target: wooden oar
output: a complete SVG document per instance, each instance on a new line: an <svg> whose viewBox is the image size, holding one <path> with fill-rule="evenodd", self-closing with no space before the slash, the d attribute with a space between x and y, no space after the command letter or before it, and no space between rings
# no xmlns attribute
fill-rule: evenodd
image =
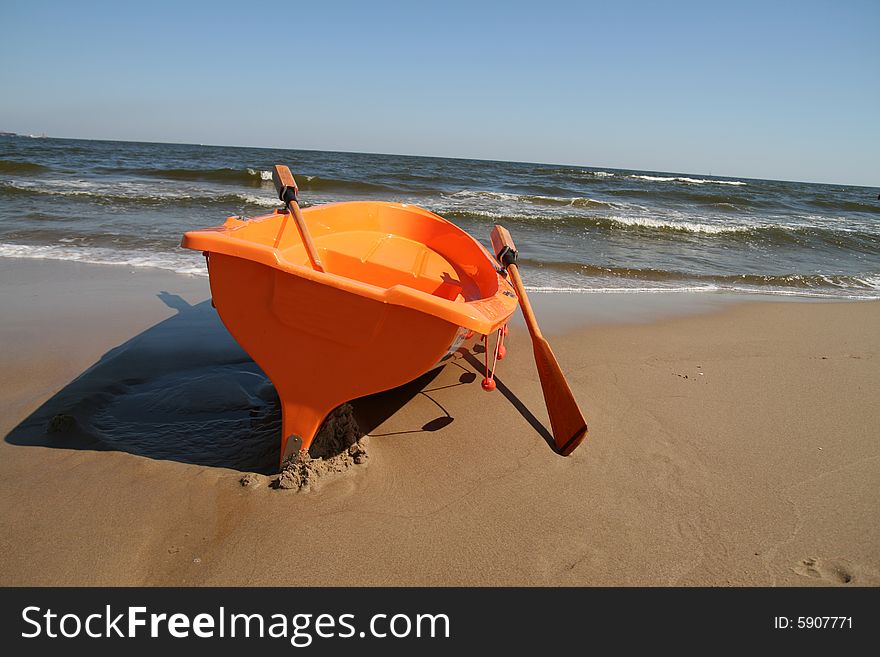
<svg viewBox="0 0 880 657"><path fill-rule="evenodd" d="M290 214L294 218L312 266L316 271L325 272L313 241L303 218L297 202L298 187L292 174L287 166L275 164L272 178L280 199L284 202Z"/></svg>
<svg viewBox="0 0 880 657"><path fill-rule="evenodd" d="M535 360L551 425L553 436L557 452L565 456L572 453L586 437L588 430L587 424L556 358L553 353L548 342L542 335L519 274L516 262L517 252L509 232L502 226L496 225L491 234L492 247L499 262L507 271L519 298L519 302L532 340Z"/></svg>

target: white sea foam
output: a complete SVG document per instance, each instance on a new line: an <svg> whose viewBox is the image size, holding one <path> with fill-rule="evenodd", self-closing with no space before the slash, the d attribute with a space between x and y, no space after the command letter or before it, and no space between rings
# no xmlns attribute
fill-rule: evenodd
<svg viewBox="0 0 880 657"><path fill-rule="evenodd" d="M578 173L585 175L594 177L603 178L613 177L616 175L613 173L604 171L580 170Z"/></svg>
<svg viewBox="0 0 880 657"><path fill-rule="evenodd" d="M643 175L630 175L629 178L649 181L654 182L681 182L691 184L718 184L740 186L748 184L741 181L734 181L710 179L704 179L685 177L670 177Z"/></svg>
<svg viewBox="0 0 880 657"><path fill-rule="evenodd" d="M617 294L640 293L685 292L711 292L720 290L719 286L709 284L705 285L671 287L653 286L648 287L644 286L635 287L621 286L606 287L602 286L596 287L561 286L535 286L529 285L525 286L528 291L535 292L567 293L576 294L608 294L613 293Z"/></svg>
<svg viewBox="0 0 880 657"><path fill-rule="evenodd" d="M729 293L826 299L842 299L875 300L880 299L880 293L864 292L845 294L835 291L829 291L798 289L794 290L766 287L751 287L743 286L707 284L703 285L651 286L630 287L624 286L609 287L605 286L584 287L572 286L526 286L527 291L536 292L582 294L621 294L644 293L675 293L684 292L707 293Z"/></svg>
<svg viewBox="0 0 880 657"><path fill-rule="evenodd" d="M236 194L234 195L246 203L264 207L279 207L283 204L278 199L269 195L241 194Z"/></svg>
<svg viewBox="0 0 880 657"><path fill-rule="evenodd" d="M479 190L462 190L445 196L448 198L461 199L483 199L517 203L548 204L573 207L601 206L608 207L623 207L619 204L585 197L563 197L529 194L518 195L513 193Z"/></svg>
<svg viewBox="0 0 880 657"><path fill-rule="evenodd" d="M650 228L678 230L684 232L711 234L746 232L756 227L755 225L737 224L719 225L688 221L679 221L658 219L641 216L625 216L615 215L608 218L613 222L624 226L638 226Z"/></svg>
<svg viewBox="0 0 880 657"><path fill-rule="evenodd" d="M259 171L248 167L247 171L249 175L255 176L259 175L260 179L264 181L272 181L272 172L264 170Z"/></svg>
<svg viewBox="0 0 880 657"><path fill-rule="evenodd" d="M864 276L853 277L853 280L868 287L876 290L880 290L880 274L869 274Z"/></svg>
<svg viewBox="0 0 880 657"><path fill-rule="evenodd" d="M729 218L719 215L717 223L711 223L712 216L705 216L706 221L694 221L691 215L667 211L661 219L655 214L650 214L650 210L641 206L608 203L587 198L575 199L561 199L558 208L542 207L532 203L519 202L514 212L502 205L497 207L476 206L472 204L457 203L451 196L446 196L446 203L435 204L430 208L442 216L457 213L465 213L470 216L491 220L513 219L531 221L541 220L551 226L557 217L565 219L573 206L579 210L583 210L585 206L596 205L617 210L615 214L603 214L592 219L598 222L609 222L621 229L642 227L663 230L670 230L707 235L746 233L762 228L769 224L755 222L731 222ZM583 212L583 219L589 224L592 215ZM634 214L619 214L630 210ZM790 228L786 226L776 226L785 229ZM543 197L550 200L554 197Z"/></svg>
<svg viewBox="0 0 880 657"><path fill-rule="evenodd" d="M829 278L827 282L833 289L786 289L775 287L732 285L710 283L689 285L686 281L674 282L664 285L645 285L639 280L616 279L615 285L609 286L600 279L593 279L577 285L535 285L527 286L528 291L579 294L614 294L692 292L731 292L745 294L834 299L880 299L880 274L867 274L852 278L853 282L866 288L862 289L851 287ZM0 257L71 261L93 264L145 268L157 268L180 274L207 276L207 269L200 254L183 249L162 252L132 249L125 250L77 246L67 243L56 245L32 245L0 243Z"/></svg>
<svg viewBox="0 0 880 657"><path fill-rule="evenodd" d="M433 204L428 209L442 216L451 215L455 213L465 213L470 216L492 220L501 219L514 219L531 220L544 218L548 221L552 221L552 219L548 219L537 211L531 214L521 212L499 211L484 209L477 209L469 206L457 205L445 205Z"/></svg>
<svg viewBox="0 0 880 657"><path fill-rule="evenodd" d="M92 264L164 269L176 273L207 276L207 271L203 257L197 253L182 249L172 252L161 252L142 250L124 250L95 247L82 247L66 245L31 245L0 243L0 257L7 257L51 260L74 261Z"/></svg>
<svg viewBox="0 0 880 657"><path fill-rule="evenodd" d="M111 184L98 184L86 181L77 180L27 181L12 180L2 183L11 188L34 193L67 196L102 197L107 198L157 200L169 200L193 198L210 198L211 194L206 193L198 194L198 189L182 187L177 183L152 183L118 182Z"/></svg>
<svg viewBox="0 0 880 657"><path fill-rule="evenodd" d="M489 191L483 190L469 190L465 189L444 196L448 198L474 199L472 198L508 201L518 201L522 200L522 196L513 193Z"/></svg>
<svg viewBox="0 0 880 657"><path fill-rule="evenodd" d="M610 208L618 207L622 207L621 204L614 203L607 201L603 201L587 197L575 197L571 198L559 197L554 197L539 196L535 197L545 202L549 202L558 203L562 205L574 207L599 206Z"/></svg>
<svg viewBox="0 0 880 657"><path fill-rule="evenodd" d="M186 187L176 183L168 183L164 186L154 183L117 182L112 185L91 183L86 181L66 180L44 182L16 181L5 181L4 185L24 191L41 194L49 194L57 196L72 196L124 201L128 199L151 202L200 201L216 200L217 196L213 189L193 186ZM241 203L265 207L279 207L280 203L277 198L270 194L231 193L223 198L238 199Z"/></svg>

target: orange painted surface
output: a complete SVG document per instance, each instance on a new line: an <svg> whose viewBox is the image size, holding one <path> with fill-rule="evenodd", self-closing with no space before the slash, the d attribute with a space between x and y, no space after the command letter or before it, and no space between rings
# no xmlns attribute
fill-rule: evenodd
<svg viewBox="0 0 880 657"><path fill-rule="evenodd" d="M493 258L476 240L450 222L419 207L391 203L353 202L310 207L302 213L326 271L313 270L293 219L284 211L243 221L230 217L223 226L185 233L181 246L206 252L213 300L224 325L273 382L281 400L283 420L281 457L286 457L289 436L302 437L302 448L307 450L326 415L342 402L404 384L436 366L464 329L487 335L505 325L517 306L517 296L508 282L496 272Z"/></svg>

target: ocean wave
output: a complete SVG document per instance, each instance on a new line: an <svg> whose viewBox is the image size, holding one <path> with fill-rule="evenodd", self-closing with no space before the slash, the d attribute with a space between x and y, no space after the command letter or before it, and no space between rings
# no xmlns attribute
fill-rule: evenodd
<svg viewBox="0 0 880 657"><path fill-rule="evenodd" d="M516 202L522 200L523 196L513 193L492 191L480 190L461 190L444 196L449 198L470 199L487 199Z"/></svg>
<svg viewBox="0 0 880 657"><path fill-rule="evenodd" d="M315 175L306 175L302 174L295 176L300 191L337 192L357 193L386 192L399 193L400 189L391 185L347 179L322 177Z"/></svg>
<svg viewBox="0 0 880 657"><path fill-rule="evenodd" d="M591 180L596 181L615 177L617 174L612 172L601 170L583 169L570 166L539 166L533 169L531 173L544 178L548 177L572 181L587 182Z"/></svg>
<svg viewBox="0 0 880 657"><path fill-rule="evenodd" d="M63 223L68 223L74 220L71 216L60 213L56 214L45 212L32 211L23 215L24 221Z"/></svg>
<svg viewBox="0 0 880 657"><path fill-rule="evenodd" d="M876 274L869 274L852 277L857 283L867 288L878 290L880 290L880 273Z"/></svg>
<svg viewBox="0 0 880 657"><path fill-rule="evenodd" d="M665 292L740 292L744 293L829 298L880 299L880 273L874 272L850 275L791 274L779 275L738 274L712 275L642 268L613 267L566 262L548 262L521 258L520 263L529 273L531 279L540 278L545 284L529 285L528 290L543 292L602 293ZM181 274L207 276L207 270L201 255L182 249L171 249L109 248L98 246L85 246L72 239L61 239L57 245L0 243L0 257L72 261L92 264L161 269Z"/></svg>
<svg viewBox="0 0 880 657"><path fill-rule="evenodd" d="M754 244L763 246L786 245L801 247L816 246L817 242L836 249L850 249L861 253L880 254L880 234L834 224L786 224L744 220L732 221L725 219L700 221L688 215L678 215L667 217L638 214L571 214L547 215L539 212L527 213L521 205L519 212L512 212L501 209L467 209L436 207L430 208L436 213L449 219L465 222L483 223L490 222L507 222L516 226L542 229L591 229L599 232L628 233L645 238L660 237L672 238L677 235L714 240Z"/></svg>
<svg viewBox="0 0 880 657"><path fill-rule="evenodd" d="M721 191L717 188L704 188L689 186L667 187L660 191L653 189L639 189L631 186L627 188L622 188L603 190L603 192L616 198L630 199L634 198L645 199L652 203L673 201L681 201L697 204L701 206L715 207L723 204L734 205L739 209L747 211L756 208L766 206L775 207L764 199L749 195L732 193L734 191Z"/></svg>
<svg viewBox="0 0 880 657"><path fill-rule="evenodd" d="M68 244L60 245L32 245L5 243L0 243L0 257L24 258L48 260L74 261L92 264L164 269L174 273L207 276L207 269L202 256L194 252L180 251L158 251L134 249L126 250L95 247L81 247Z"/></svg>
<svg viewBox="0 0 880 657"><path fill-rule="evenodd" d="M522 224L535 224L543 226L556 226L573 225L610 230L627 230L672 233L688 233L708 235L739 234L751 234L764 228L760 225L747 223L739 224L720 225L680 219L662 219L638 215L568 215L550 216L500 210L476 209L451 209L446 211L436 210L446 218L472 220L509 220ZM770 229L782 229L774 226Z"/></svg>
<svg viewBox="0 0 880 657"><path fill-rule="evenodd" d="M662 176L642 175L634 174L628 176L628 178L648 181L653 182L676 182L690 184L716 184L738 186L744 186L748 183L741 181L736 181L712 179L707 179L684 177L674 176L670 177Z"/></svg>
<svg viewBox="0 0 880 657"><path fill-rule="evenodd" d="M255 177L259 177L263 181L272 182L273 178L273 174L271 171L261 170L257 170L249 168L248 167L247 171L250 176Z"/></svg>
<svg viewBox="0 0 880 657"><path fill-rule="evenodd" d="M208 204L226 206L235 208L249 206L278 207L282 204L271 192L261 195L245 193L212 194L211 190L199 189L164 189L129 182L98 185L85 181L60 180L43 182L39 184L20 181L8 181L0 184L0 193L13 194L28 194L59 197L78 197L90 200L100 204L120 204L153 205L172 204L189 205Z"/></svg>
<svg viewBox="0 0 880 657"><path fill-rule="evenodd" d="M602 207L609 208L620 207L620 204L584 197L563 197L529 194L520 194L481 190L463 190L444 196L448 198L465 199L484 199L518 203L527 203L565 207Z"/></svg>
<svg viewBox="0 0 880 657"><path fill-rule="evenodd" d="M538 215L498 210L478 209L462 209L452 208L440 205L433 205L429 210L449 220L473 221L481 223L485 221L508 220L523 224L545 224L560 220L560 218L554 218ZM577 220L582 219L578 216Z"/></svg>
<svg viewBox="0 0 880 657"><path fill-rule="evenodd" d="M26 175L42 173L49 170L48 167L35 163L23 161L4 160L0 159L0 174Z"/></svg>
<svg viewBox="0 0 880 657"><path fill-rule="evenodd" d="M719 286L709 285L699 285L693 286L685 285L677 287L661 286L574 286L538 285L525 285L526 291L538 293L561 293L584 294L619 293L690 292L703 292L720 291Z"/></svg>
<svg viewBox="0 0 880 657"><path fill-rule="evenodd" d="M873 214L880 214L880 198L875 201L873 197L868 201L861 201L843 200L832 198L815 197L817 198L806 199L806 202L813 206L830 209L843 212L853 212Z"/></svg>
<svg viewBox="0 0 880 657"><path fill-rule="evenodd" d="M678 293L715 293L759 295L834 300L880 300L880 294L855 292L851 293L843 293L835 291L811 290L791 290L730 285L708 285L684 285L672 287L654 286L594 286L588 287L566 286L525 286L528 291L535 293L601 294L626 294L643 293L647 294Z"/></svg>
<svg viewBox="0 0 880 657"><path fill-rule="evenodd" d="M732 234L749 234L762 227L752 224L721 225L682 220L670 220L639 216L615 215L607 218L607 226L614 227L649 229L666 232L675 232L711 235Z"/></svg>
<svg viewBox="0 0 880 657"><path fill-rule="evenodd" d="M551 205L566 207L576 207L589 208L593 207L612 208L617 208L622 206L612 202L599 200L587 197L573 197L571 198L533 195L523 197L528 201L533 203Z"/></svg>
<svg viewBox="0 0 880 657"><path fill-rule="evenodd" d="M601 179L614 177L616 173L613 173L601 170L595 170L584 169L580 170L561 170L557 172L564 175L566 174L570 176L583 179L584 177L589 178L597 178Z"/></svg>
<svg viewBox="0 0 880 657"><path fill-rule="evenodd" d="M281 207L283 205L280 200L272 196L248 194L235 194L229 196L230 199L250 205L271 208ZM303 208L309 207L309 204L302 202L299 205ZM219 200L224 200L222 196Z"/></svg>
<svg viewBox="0 0 880 657"><path fill-rule="evenodd" d="M839 289L869 291L880 291L880 273L867 273L851 275L837 274L784 274L780 275L766 274L731 274L725 275L701 274L645 268L633 268L595 265L569 262L549 262L520 258L520 265L546 271L550 270L573 273L589 279L619 279L631 282L648 281L659 283L699 284L705 286L716 286L728 288L736 285L754 287L813 289Z"/></svg>
<svg viewBox="0 0 880 657"><path fill-rule="evenodd" d="M199 182L210 182L259 187L273 179L271 171L252 168L237 169L231 168L198 169L192 168L132 168L99 167L95 170L101 173L120 174L180 181Z"/></svg>

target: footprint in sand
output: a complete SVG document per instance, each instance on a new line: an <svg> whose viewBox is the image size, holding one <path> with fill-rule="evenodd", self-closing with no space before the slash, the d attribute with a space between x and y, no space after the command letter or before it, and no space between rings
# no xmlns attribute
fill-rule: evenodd
<svg viewBox="0 0 880 657"><path fill-rule="evenodd" d="M798 574L804 576L818 579L822 579L835 584L848 584L852 582L854 578L851 567L848 562L837 559L832 559L826 560L815 557L809 557L801 560L793 570Z"/></svg>

